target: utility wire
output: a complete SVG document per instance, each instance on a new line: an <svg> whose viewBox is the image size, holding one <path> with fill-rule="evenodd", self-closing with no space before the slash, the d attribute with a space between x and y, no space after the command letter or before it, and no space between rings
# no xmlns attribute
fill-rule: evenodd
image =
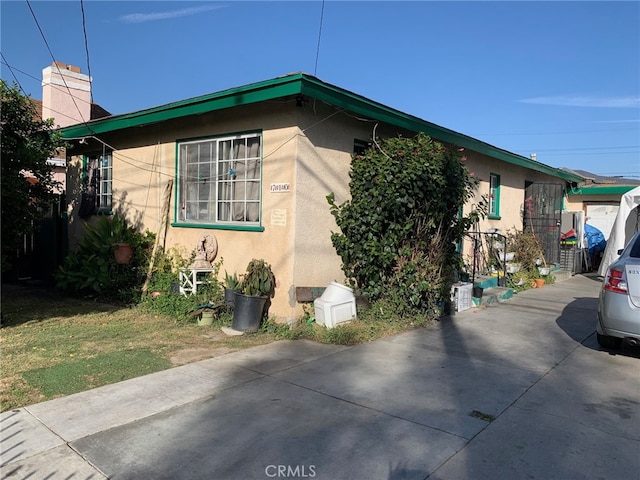
<svg viewBox="0 0 640 480"><path fill-rule="evenodd" d="M586 151L595 150L602 150L625 149L639 149L640 145L629 145L625 146L615 146L593 147L583 147L571 148L549 149L540 149L532 148L528 149L524 148L520 148L517 150L529 150L537 152L556 152L571 151L575 151L588 150Z"/></svg>
<svg viewBox="0 0 640 480"><path fill-rule="evenodd" d="M9 68L15 80L25 96L31 98L20 84L14 73L14 70L23 74L31 77L36 80L41 81L41 80L26 73L14 67L12 67L6 62L6 58L0 53L0 54L4 60L1 63ZM69 115L63 112L58 111L50 107L49 110L57 115L76 121L76 118ZM63 92L67 94L66 89L58 87L54 85L51 85L52 88ZM90 103L85 100L74 96L78 100L86 103Z"/></svg>
<svg viewBox="0 0 640 480"><path fill-rule="evenodd" d="M605 129L607 130L590 130L568 131L556 131L538 132L516 133L478 133L472 134L477 137L486 136L521 136L544 135L564 135L586 133L605 133L621 131L633 130L637 130L639 128L636 126L628 126L630 127L620 128L613 130Z"/></svg>
<svg viewBox="0 0 640 480"><path fill-rule="evenodd" d="M89 51L88 44L88 40L86 28L86 20L85 15L84 4L83 0L80 0L80 3L82 15L82 21L84 40L85 49L86 55L87 69L89 78L90 92L90 100L93 105L93 99L92 78L91 73Z"/></svg>
<svg viewBox="0 0 640 480"><path fill-rule="evenodd" d="M314 76L317 76L317 70L319 55L321 39L322 27L323 21L323 17L325 2L325 0L322 0L322 3L320 19L319 33L318 36L317 47L315 63L314 72Z"/></svg>
<svg viewBox="0 0 640 480"><path fill-rule="evenodd" d="M48 43L43 31L33 10L29 0L25 0L27 4L35 22L38 29L47 48L50 55L55 65L57 66L56 60ZM75 100L67 83L63 75L61 75L61 78L70 95L83 123L89 128L85 119ZM60 72L59 66L58 68L58 72Z"/></svg>
<svg viewBox="0 0 640 480"><path fill-rule="evenodd" d="M630 154L638 154L638 151L617 151L613 152L591 152L569 153L547 153L543 156L551 157L560 156L573 156L577 157L581 156L592 155L607 156L611 155Z"/></svg>
<svg viewBox="0 0 640 480"><path fill-rule="evenodd" d="M2 53L1 51L0 54L4 64L8 67L16 83L25 96L28 97L28 96L19 81L12 68L6 61L6 59Z"/></svg>
<svg viewBox="0 0 640 480"><path fill-rule="evenodd" d="M8 67L13 74L14 71L19 73L32 79L40 83L42 82L42 78L37 77L10 65L9 64L4 56L2 56L3 60L0 63ZM51 88L68 94L77 100L84 103L91 103L84 99L74 95L68 93L66 89L55 85L51 85ZM28 95L25 91L25 95L29 96Z"/></svg>

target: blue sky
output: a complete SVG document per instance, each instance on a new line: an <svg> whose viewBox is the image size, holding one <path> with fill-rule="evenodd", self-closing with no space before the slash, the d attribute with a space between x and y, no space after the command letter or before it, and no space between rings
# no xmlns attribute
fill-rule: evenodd
<svg viewBox="0 0 640 480"><path fill-rule="evenodd" d="M91 71L94 101L116 115L300 71L315 75L322 80L400 110L521 155L536 153L538 160L549 165L640 179L640 1L531 2L517 1L489 2L389 2L317 0L280 2L260 1L192 2L150 1L136 2L3 0L0 4L1 22L2 79L13 81L15 76L26 93L41 99L41 71L55 59ZM83 32L82 5L84 6L87 49Z"/></svg>

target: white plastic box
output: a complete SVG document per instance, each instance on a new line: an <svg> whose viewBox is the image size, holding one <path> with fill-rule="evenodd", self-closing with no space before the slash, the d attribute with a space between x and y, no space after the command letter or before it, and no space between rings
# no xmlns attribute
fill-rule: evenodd
<svg viewBox="0 0 640 480"><path fill-rule="evenodd" d="M352 289L344 285L340 284L336 282L331 282L325 289L323 293L320 298L325 301L338 302L342 301L351 300L354 296Z"/></svg>
<svg viewBox="0 0 640 480"><path fill-rule="evenodd" d="M472 294L473 284L469 283L468 284L454 285L452 288L452 298L454 302L456 311L463 311L468 309L473 306L472 298Z"/></svg>
<svg viewBox="0 0 640 480"><path fill-rule="evenodd" d="M351 288L332 282L325 290L321 297L314 300L314 306L316 323L323 325L328 328L332 328L341 323L349 321L356 317L356 308L355 297Z"/></svg>

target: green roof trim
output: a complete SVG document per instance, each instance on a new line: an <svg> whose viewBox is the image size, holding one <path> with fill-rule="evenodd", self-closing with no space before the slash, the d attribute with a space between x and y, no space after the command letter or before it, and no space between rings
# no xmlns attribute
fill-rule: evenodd
<svg viewBox="0 0 640 480"><path fill-rule="evenodd" d="M414 132L423 132L435 139L478 152L505 162L560 178L566 181L578 183L585 179L576 174L541 163L496 147L476 139L391 108L354 93L321 81L315 77L304 73L295 73L284 76L143 110L104 118L59 129L63 137L68 139L108 133L128 128L137 127L183 117L249 104L272 100L291 95L305 95L369 118Z"/></svg>
<svg viewBox="0 0 640 480"><path fill-rule="evenodd" d="M599 185L595 186L585 186L577 188L570 189L567 193L570 195L622 195L633 189L637 187L637 185Z"/></svg>

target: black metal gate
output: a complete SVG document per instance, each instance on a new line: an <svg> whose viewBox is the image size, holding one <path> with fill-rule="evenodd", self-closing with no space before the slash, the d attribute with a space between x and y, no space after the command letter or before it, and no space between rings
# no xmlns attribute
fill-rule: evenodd
<svg viewBox="0 0 640 480"><path fill-rule="evenodd" d="M524 231L531 232L537 236L543 248L546 262L550 264L560 264L560 233L563 194L563 185L554 183L532 183L525 186L525 194L523 218Z"/></svg>

